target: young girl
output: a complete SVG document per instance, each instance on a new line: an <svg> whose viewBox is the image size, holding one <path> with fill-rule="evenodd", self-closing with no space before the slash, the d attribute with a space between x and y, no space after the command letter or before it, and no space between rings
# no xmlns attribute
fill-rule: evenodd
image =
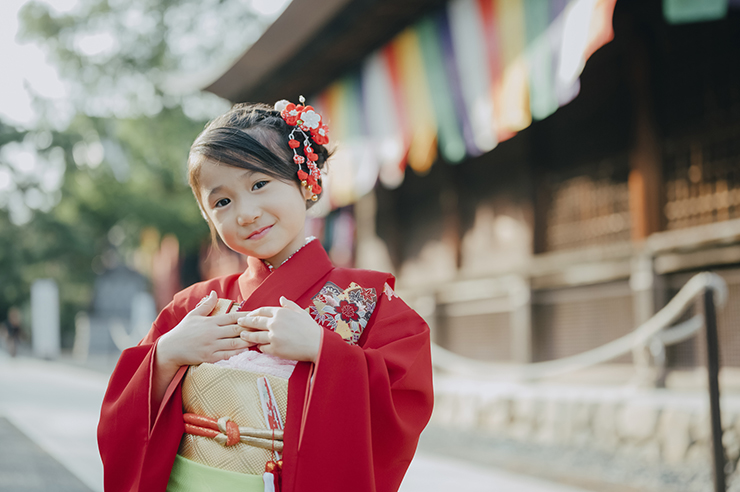
<svg viewBox="0 0 740 492"><path fill-rule="evenodd" d="M397 491L415 451L419 435L430 418L433 402L429 331L424 321L393 292L394 277L380 272L334 267L318 240L304 235L305 212L322 194L320 172L327 160L327 129L313 108L281 101L274 108L259 104L240 104L207 125L191 147L188 168L190 186L209 226L230 249L248 256L248 267L243 273L200 282L180 292L160 313L147 336L135 347L124 351L111 378L102 408L98 436L107 492L121 491L280 490L284 492L337 491ZM263 423L242 422L222 409L237 414L251 406L266 411ZM209 316L224 299L234 301L239 311ZM285 381L287 403L276 413L268 410L282 405L281 381ZM237 370L243 362L252 373ZM199 376L216 373L213 380Z"/></svg>

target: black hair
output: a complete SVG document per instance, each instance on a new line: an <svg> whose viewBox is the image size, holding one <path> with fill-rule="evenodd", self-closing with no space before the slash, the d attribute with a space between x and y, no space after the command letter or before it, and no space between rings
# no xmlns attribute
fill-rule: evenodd
<svg viewBox="0 0 740 492"><path fill-rule="evenodd" d="M285 182L294 182L299 188L301 184L297 174L298 166L293 161L293 153L288 144L289 136L294 127L287 124L276 109L261 103L240 103L234 105L228 112L210 121L195 140L191 147L188 160L188 181L201 209L205 211L200 194L199 172L204 160L262 173ZM330 155L325 146L312 143L313 152L319 156L316 165L323 170ZM206 215L214 240L216 235L213 225ZM303 156L302 139L298 138L302 145L297 149L299 154ZM307 207L312 206L315 202L308 200ZM304 163L300 168L308 172Z"/></svg>

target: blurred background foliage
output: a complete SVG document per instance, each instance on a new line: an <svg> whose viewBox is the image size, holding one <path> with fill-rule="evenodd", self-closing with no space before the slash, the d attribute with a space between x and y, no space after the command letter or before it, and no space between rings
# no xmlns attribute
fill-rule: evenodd
<svg viewBox="0 0 740 492"><path fill-rule="evenodd" d="M185 165L189 146L208 119L228 108L228 103L212 95L199 92L199 74L217 73L213 68L230 63L268 26L271 16L247 7L241 0L80 0L74 9L60 14L44 3L30 2L21 9L19 41L41 44L67 84L68 98L60 102L34 97L37 120L33 128L17 128L0 120L0 315L4 319L10 305L28 306L31 282L38 278L55 278L60 288L63 339L69 344L77 311L89 309L95 275L122 263L132 266L143 236L174 234L178 238L182 257L196 257L203 242L208 240L208 229L187 186Z"/></svg>

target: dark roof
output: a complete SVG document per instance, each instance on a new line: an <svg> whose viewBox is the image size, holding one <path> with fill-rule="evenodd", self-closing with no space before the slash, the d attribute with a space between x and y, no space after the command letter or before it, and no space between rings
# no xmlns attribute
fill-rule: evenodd
<svg viewBox="0 0 740 492"><path fill-rule="evenodd" d="M310 95L318 92L352 68L357 67L368 54L381 47L398 33L426 13L445 5L445 0L294 0L283 13L230 69L205 89L233 102L257 101L270 103L282 99L296 100L300 94Z"/></svg>

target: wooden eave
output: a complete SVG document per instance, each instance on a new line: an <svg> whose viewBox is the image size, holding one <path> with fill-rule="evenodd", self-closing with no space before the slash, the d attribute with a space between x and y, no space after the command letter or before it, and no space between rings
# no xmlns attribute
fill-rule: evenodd
<svg viewBox="0 0 740 492"><path fill-rule="evenodd" d="M233 102L257 101L270 103L282 99L297 101L298 96L315 94L351 69L358 66L366 56L384 45L399 32L425 14L441 7L446 2L442 0L294 0L283 13L245 53L233 66L205 89Z"/></svg>

